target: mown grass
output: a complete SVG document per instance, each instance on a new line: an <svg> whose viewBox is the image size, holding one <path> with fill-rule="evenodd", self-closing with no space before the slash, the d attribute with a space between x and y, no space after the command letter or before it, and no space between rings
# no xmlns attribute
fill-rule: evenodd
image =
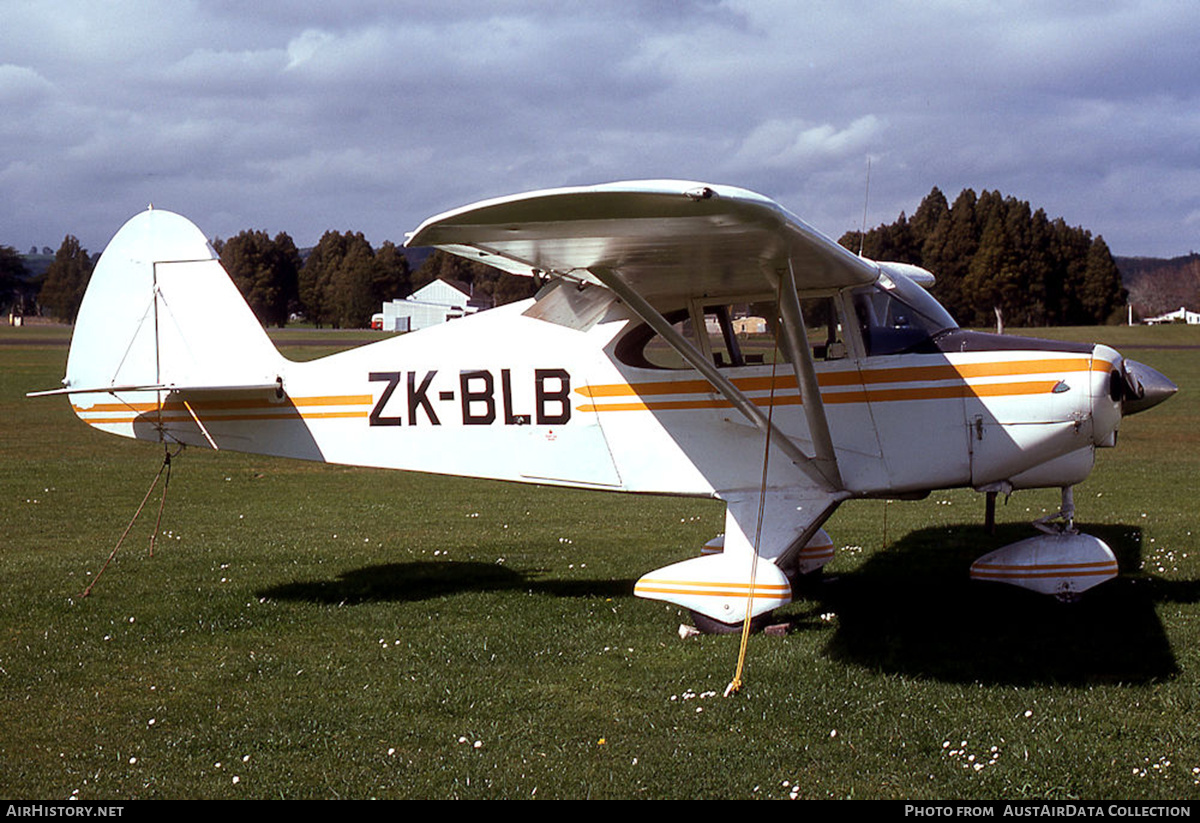
<svg viewBox="0 0 1200 823"><path fill-rule="evenodd" d="M0 331L0 510L5 538L0 555L0 795L38 798L519 797L1199 798L1200 585L1195 516L1200 351L1161 347L1200 345L1196 330L1067 329L1056 334L1144 347L1127 352L1176 379L1182 391L1166 405L1125 421L1118 448L1101 452L1093 476L1075 490L1080 523L1115 547L1124 574L1071 606L966 579L972 558L1028 533L1028 520L1058 506L1057 492L1020 492L999 509L998 535L984 534L982 497L959 489L916 502L856 501L843 506L827 527L840 549L822 584L782 612L795 626L787 638L752 637L743 692L723 700L736 660L737 638L677 638L678 610L631 597L633 580L649 569L689 556L721 527L721 505L704 501L605 494L342 468L191 449L176 461L156 556L147 556L155 500L91 596L82 598L162 461L158 448L100 435L78 422L61 399L26 401L23 392L58 384L66 348L20 330Z"/></svg>

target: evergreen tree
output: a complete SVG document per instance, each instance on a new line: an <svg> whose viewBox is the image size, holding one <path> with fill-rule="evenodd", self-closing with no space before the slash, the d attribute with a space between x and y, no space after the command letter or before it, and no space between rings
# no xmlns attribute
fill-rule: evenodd
<svg viewBox="0 0 1200 823"><path fill-rule="evenodd" d="M369 327L372 314L381 310L382 300L377 298L373 288L376 277L376 263L373 248L361 233L352 235L347 231L345 251L338 263L332 277L332 300L335 316L334 327L356 328Z"/></svg>
<svg viewBox="0 0 1200 823"><path fill-rule="evenodd" d="M936 279L932 292L960 322L965 324L973 322L973 309L970 297L964 288L971 260L979 246L980 228L976 213L977 196L970 188L962 190L951 206L948 224L939 234L944 236L944 240L940 245L935 260L940 268L929 270L934 272Z"/></svg>
<svg viewBox="0 0 1200 823"><path fill-rule="evenodd" d="M924 252L924 246L928 239L935 233L942 221L948 219L950 210L949 205L943 193L935 186L919 205L910 222L910 226L914 240L921 248L922 256Z"/></svg>
<svg viewBox="0 0 1200 823"><path fill-rule="evenodd" d="M997 191L984 190L979 195L974 204L974 218L977 229L975 234L977 241L981 241L983 232L993 218L1004 219L1007 210L1004 197Z"/></svg>
<svg viewBox="0 0 1200 823"><path fill-rule="evenodd" d="M356 328L369 326L372 315L380 311L384 302L407 295L411 290L411 276L408 263L402 251L390 242L385 242L377 253L361 233L327 231L313 250L300 273L300 299L307 317L319 327L326 324L336 327Z"/></svg>
<svg viewBox="0 0 1200 823"><path fill-rule="evenodd" d="M859 232L847 232L838 242L857 253L861 239L864 256L877 260L915 263L934 273L936 279L931 292L963 325L992 326L999 311L1008 323L1032 326L1055 323L1102 323L1123 306L1126 299L1115 264L1106 245L1094 243L1086 230L1068 227L1061 218L1050 221L1043 210L1032 211L1030 203L987 190L977 196L972 189L964 189L949 207L943 193L935 186L909 220L903 212L894 223L873 228L862 238Z"/></svg>
<svg viewBox="0 0 1200 823"><path fill-rule="evenodd" d="M228 241L215 243L221 258L221 262L261 322L282 327L286 325L291 304L298 298L298 275L301 265L299 253L289 235L280 232L273 240L263 231L244 231Z"/></svg>
<svg viewBox="0 0 1200 823"><path fill-rule="evenodd" d="M1052 252L1052 236L1051 225L1044 210L1039 209L1030 217L1027 259L1031 288L1036 290L1040 306L1038 315L1030 318L1028 325L1050 325L1058 322L1055 308L1061 301L1061 288L1054 278L1054 264Z"/></svg>
<svg viewBox="0 0 1200 823"><path fill-rule="evenodd" d="M856 254L862 254L870 259L866 252L866 237L861 231L855 230L851 230L844 233L837 241L840 245Z"/></svg>
<svg viewBox="0 0 1200 823"><path fill-rule="evenodd" d="M1102 236L1097 236L1088 249L1080 292L1080 302L1094 323L1107 323L1112 315L1123 307L1127 298L1127 293L1121 285L1120 275L1109 249Z"/></svg>
<svg viewBox="0 0 1200 823"><path fill-rule="evenodd" d="M1079 325L1092 322L1078 298L1083 283L1087 253L1091 243L1090 235L1082 229L1068 226L1061 217L1052 221L1052 254L1055 272L1054 277L1061 285L1059 290L1060 302L1058 309L1059 323Z"/></svg>
<svg viewBox="0 0 1200 823"><path fill-rule="evenodd" d="M21 257L14 248L7 246L0 246L0 309L17 308L19 313L22 309L22 301L21 286L28 273Z"/></svg>
<svg viewBox="0 0 1200 823"><path fill-rule="evenodd" d="M55 260L48 266L38 300L41 305L50 311L52 316L70 323L74 323L93 269L93 263L86 249L82 248L77 238L68 234L55 255Z"/></svg>
<svg viewBox="0 0 1200 823"><path fill-rule="evenodd" d="M915 238L904 212L894 224L881 225L871 229L866 234L864 239L859 231L847 232L839 239L839 243L857 254L861 250L862 256L873 260L891 262L918 263L920 256L920 244Z"/></svg>
<svg viewBox="0 0 1200 823"><path fill-rule="evenodd" d="M340 261L345 254L346 240L342 234L332 231L327 231L310 254L300 274L299 281L300 300L304 307L307 318L319 328L325 325L334 323L335 313L333 305L333 279Z"/></svg>
<svg viewBox="0 0 1200 823"><path fill-rule="evenodd" d="M377 270L373 288L381 303L409 295L412 290L412 275L408 261L402 250L390 241L385 241L376 252Z"/></svg>
<svg viewBox="0 0 1200 823"><path fill-rule="evenodd" d="M1023 300L1022 289L1023 273L1015 242L1010 234L999 210L993 210L979 244L979 248L972 257L963 286L964 293L969 296L973 313L972 324L977 325L987 325L989 318L999 316L1011 320L1016 306Z"/></svg>

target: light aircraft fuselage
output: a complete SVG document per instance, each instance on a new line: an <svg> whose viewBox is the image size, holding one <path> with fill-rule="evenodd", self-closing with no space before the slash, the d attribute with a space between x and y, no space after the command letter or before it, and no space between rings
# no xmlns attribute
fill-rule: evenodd
<svg viewBox="0 0 1200 823"><path fill-rule="evenodd" d="M924 288L933 277L917 267L859 259L759 195L736 189L656 181L534 193L482 203L430 218L411 239L542 280L538 297L309 362L291 362L278 353L226 275L202 233L178 214L150 210L132 219L115 237L98 265L79 315L63 388L80 418L98 429L138 439L347 464L616 491L714 497L728 503L722 553L676 564L642 578L637 593L673 601L725 624L788 602L799 556L835 507L852 498L916 496L950 486L1003 492L1032 487L1070 488L1090 473L1097 448L1114 446L1122 416L1157 403L1175 389L1165 378L1109 348L977 333L960 329ZM756 557L766 570L749 571Z"/></svg>

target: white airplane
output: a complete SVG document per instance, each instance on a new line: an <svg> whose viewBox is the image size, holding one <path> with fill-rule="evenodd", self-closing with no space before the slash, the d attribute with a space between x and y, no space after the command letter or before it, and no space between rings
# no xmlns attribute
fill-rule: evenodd
<svg viewBox="0 0 1200 823"><path fill-rule="evenodd" d="M1108 348L963 331L925 290L934 276L913 265L874 262L854 255L763 196L738 188L677 181L643 181L533 192L477 203L430 218L409 236L408 246L434 246L544 283L536 298L308 362L291 362L279 354L221 266L203 233L183 217L153 208L132 218L111 240L91 279L75 328L63 388L37 394L67 394L78 417L100 430L137 439L347 464L613 491L716 498L726 502L725 530L697 557L645 574L634 593L689 608L703 629L722 630L790 602L796 577L817 570L833 556L833 544L820 527L841 503L858 498L920 498L937 488L970 487L993 495L1037 486L1063 489L1062 524L1040 523L1047 533L980 558L971 573L1063 596L1075 594L1118 573L1115 557L1100 540L1074 532L1071 487L1089 475L1096 448L1114 446L1121 418L1159 403L1177 389L1163 375Z"/></svg>

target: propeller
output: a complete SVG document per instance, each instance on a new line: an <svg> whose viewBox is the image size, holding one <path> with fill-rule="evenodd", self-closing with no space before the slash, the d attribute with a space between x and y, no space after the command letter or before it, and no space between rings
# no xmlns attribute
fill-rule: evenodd
<svg viewBox="0 0 1200 823"><path fill-rule="evenodd" d="M1126 358L1122 360L1121 375L1113 374L1112 398L1121 402L1122 415L1126 416L1146 410L1164 401L1177 392L1178 388L1172 381L1156 370L1140 362Z"/></svg>

